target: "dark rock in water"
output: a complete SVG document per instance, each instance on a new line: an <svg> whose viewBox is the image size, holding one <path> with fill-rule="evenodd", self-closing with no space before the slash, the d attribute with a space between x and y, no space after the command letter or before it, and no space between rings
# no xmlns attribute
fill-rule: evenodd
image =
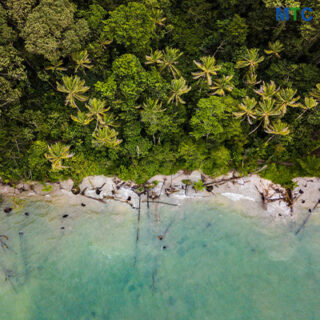
<svg viewBox="0 0 320 320"><path fill-rule="evenodd" d="M81 206L84 207L87 205L85 203L81 203Z"/></svg>
<svg viewBox="0 0 320 320"><path fill-rule="evenodd" d="M94 318L96 315L96 314L93 310L93 312L91 312L91 314Z"/></svg>
<svg viewBox="0 0 320 320"><path fill-rule="evenodd" d="M29 216L30 214L27 212L24 213L25 216Z"/></svg>
<svg viewBox="0 0 320 320"><path fill-rule="evenodd" d="M206 228L208 228L212 226L212 225L209 221L206 226Z"/></svg>
<svg viewBox="0 0 320 320"><path fill-rule="evenodd" d="M66 229L64 228L66 227L61 227L62 230Z"/></svg>
<svg viewBox="0 0 320 320"><path fill-rule="evenodd" d="M311 213L313 211L310 209L308 209L309 213Z"/></svg>
<svg viewBox="0 0 320 320"><path fill-rule="evenodd" d="M5 213L10 213L12 210L12 208L8 207L7 206L4 210Z"/></svg>
<svg viewBox="0 0 320 320"><path fill-rule="evenodd" d="M72 190L71 190L73 194L77 195L78 194L80 193L80 189L77 185L76 187L72 188Z"/></svg>
<svg viewBox="0 0 320 320"><path fill-rule="evenodd" d="M206 189L208 192L212 192L213 190L213 186L207 186Z"/></svg>
<svg viewBox="0 0 320 320"><path fill-rule="evenodd" d="M21 239L24 233L21 231L19 231L19 235L20 239Z"/></svg>
<svg viewBox="0 0 320 320"><path fill-rule="evenodd" d="M162 248L163 250L167 249L167 246L163 246Z"/></svg>
<svg viewBox="0 0 320 320"><path fill-rule="evenodd" d="M257 251L255 250L257 249L253 248L252 247L251 252L255 253Z"/></svg>
<svg viewBox="0 0 320 320"><path fill-rule="evenodd" d="M64 218L66 218L70 215L66 214L65 214L61 217Z"/></svg>
<svg viewBox="0 0 320 320"><path fill-rule="evenodd" d="M207 244L202 244L202 247L205 248L207 247Z"/></svg>

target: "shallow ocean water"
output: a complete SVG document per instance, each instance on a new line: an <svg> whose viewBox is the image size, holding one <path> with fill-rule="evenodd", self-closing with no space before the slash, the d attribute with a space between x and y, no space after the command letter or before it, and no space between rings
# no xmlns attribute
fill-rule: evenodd
<svg viewBox="0 0 320 320"><path fill-rule="evenodd" d="M320 319L320 215L313 215L305 227L296 237L295 233L300 223L274 223L266 218L248 217L233 207L208 201L186 201L180 207L151 204L149 210L144 206L141 212L139 238L137 242L137 211L113 201L96 211L86 207L65 204L57 206L47 202L30 201L21 213L8 216L3 212L6 202L0 206L0 234L8 235L9 241L3 239L10 249L0 247L0 319L13 320L88 320L94 319L125 320L204 319L225 320L233 319L258 320L294 319L305 320ZM5 274L12 275L5 281ZM157 238L163 234L163 241ZM65 214L69 214L67 218L61 218ZM23 212L31 213L28 217Z"/></svg>

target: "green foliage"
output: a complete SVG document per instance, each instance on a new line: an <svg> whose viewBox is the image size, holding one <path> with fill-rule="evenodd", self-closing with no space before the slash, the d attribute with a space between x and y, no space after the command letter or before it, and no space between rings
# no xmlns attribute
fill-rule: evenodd
<svg viewBox="0 0 320 320"><path fill-rule="evenodd" d="M78 182L87 175L111 174L141 183L160 173L170 175L179 170L199 169L208 174L218 176L234 168L245 174L261 169L260 162L268 166L260 174L289 187L292 177L299 175L319 175L320 123L319 20L320 5L314 0L308 0L308 6L314 9L312 22L276 23L274 13L274 5L294 7L301 1L275 1L203 0L146 0L133 2L116 0L77 1L73 0L7 0L0 3L0 177L5 182L24 180L55 181L71 177ZM194 187L202 187L199 181ZM281 163L293 164L284 167Z"/></svg>
<svg viewBox="0 0 320 320"><path fill-rule="evenodd" d="M60 57L64 57L72 52L80 50L83 42L86 38L89 32L87 23L84 19L76 20L74 16L75 10L75 5L67 0L41 0L39 5L34 8L28 15L26 19L26 22L21 34L25 41L25 47L28 52L33 54L42 55L47 59L51 61L57 61Z"/></svg>
<svg viewBox="0 0 320 320"><path fill-rule="evenodd" d="M201 191L205 190L205 186L203 185L203 181L201 180L198 181L193 184L194 189L198 191Z"/></svg>
<svg viewBox="0 0 320 320"><path fill-rule="evenodd" d="M155 26L151 16L151 13L144 4L136 2L129 2L128 5L122 5L110 13L110 17L104 22L105 24L103 35L106 39L114 40L117 43L124 46L125 48L134 53L142 53L149 49L151 42L151 40L154 36L154 30Z"/></svg>

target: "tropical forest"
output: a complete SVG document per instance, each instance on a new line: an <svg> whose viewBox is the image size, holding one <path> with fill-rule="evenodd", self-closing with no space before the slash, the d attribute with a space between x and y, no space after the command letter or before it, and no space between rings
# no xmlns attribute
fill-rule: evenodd
<svg viewBox="0 0 320 320"><path fill-rule="evenodd" d="M318 1L270 0L144 0L138 1L100 0L0 0L0 176L5 184L22 180L57 181L70 177L79 182L87 175L115 175L122 179L143 183L156 174L172 174L180 170L197 170L214 177L235 170L244 175L254 173L285 186L290 186L294 177L319 175L320 158L320 5ZM291 11L289 21L276 20L276 8L297 7L312 7L313 20L304 21L299 14L295 22Z"/></svg>

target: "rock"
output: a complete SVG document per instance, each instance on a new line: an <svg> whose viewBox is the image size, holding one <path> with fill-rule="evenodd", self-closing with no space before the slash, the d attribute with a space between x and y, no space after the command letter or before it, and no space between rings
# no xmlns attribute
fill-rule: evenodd
<svg viewBox="0 0 320 320"><path fill-rule="evenodd" d="M125 187L121 187L120 189L115 191L114 199L117 200L129 203L134 209L139 208L139 197L134 191L129 188Z"/></svg>
<svg viewBox="0 0 320 320"><path fill-rule="evenodd" d="M60 188L67 191L71 191L74 185L74 183L72 179L67 179L69 180L61 181L60 184Z"/></svg>
<svg viewBox="0 0 320 320"><path fill-rule="evenodd" d="M49 193L53 193L59 191L60 189L58 184L52 183L48 183L44 185L40 183L35 183L32 188L35 193L39 195L48 195Z"/></svg>
<svg viewBox="0 0 320 320"><path fill-rule="evenodd" d="M312 178L306 177L299 177L301 178L296 178L292 180L297 184L295 185L297 185L292 192L292 195L294 199L299 199L299 201L295 201L294 204L294 208L297 207L309 209L307 208L313 208L316 204L320 196L320 178L315 178L317 177ZM304 201L300 201L300 199L302 200Z"/></svg>
<svg viewBox="0 0 320 320"><path fill-rule="evenodd" d="M10 213L12 210L12 208L10 207L6 207L4 210L5 213Z"/></svg>
<svg viewBox="0 0 320 320"><path fill-rule="evenodd" d="M29 191L31 190L31 188L30 184L24 183L23 182L19 183L16 187L16 190L17 188L20 192Z"/></svg>
<svg viewBox="0 0 320 320"><path fill-rule="evenodd" d="M7 185L0 185L0 194L7 195L12 195L19 194L19 191L14 188Z"/></svg>
<svg viewBox="0 0 320 320"><path fill-rule="evenodd" d="M84 178L80 185L79 184L80 191L83 195L98 199L102 199L106 197L113 197L116 187L116 185L114 181L114 178L106 177L102 175L100 176L92 176Z"/></svg>

